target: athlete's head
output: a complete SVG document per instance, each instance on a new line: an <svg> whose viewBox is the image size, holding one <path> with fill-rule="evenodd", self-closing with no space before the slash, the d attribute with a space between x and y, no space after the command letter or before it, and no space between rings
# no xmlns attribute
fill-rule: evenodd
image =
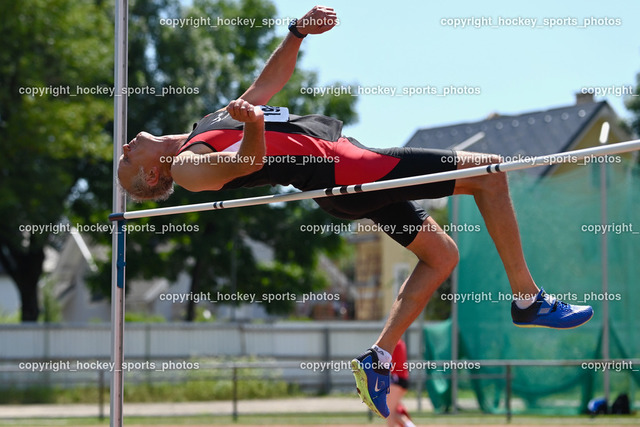
<svg viewBox="0 0 640 427"><path fill-rule="evenodd" d="M132 140L123 146L123 154L120 158L118 165L118 180L122 188L134 201L155 200L165 200L173 191L173 182L170 169L171 161L165 162L161 161L172 157L167 155L166 145L163 137L157 137L145 132L141 132Z"/></svg>

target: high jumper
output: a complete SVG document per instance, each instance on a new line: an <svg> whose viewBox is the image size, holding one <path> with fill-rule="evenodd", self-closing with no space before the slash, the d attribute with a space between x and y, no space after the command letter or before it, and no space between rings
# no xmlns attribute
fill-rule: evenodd
<svg viewBox="0 0 640 427"><path fill-rule="evenodd" d="M335 27L337 16L333 8L316 6L299 19L292 21L287 35L271 56L255 81L238 99L230 102L227 107L205 116L189 134L155 136L143 131L123 147L117 173L120 184L133 200L164 200L172 193L174 183L193 192L268 185L292 185L301 190L314 190L329 187L354 185L457 170L500 163L500 156L460 151L410 148L372 149L342 135L342 122L334 118L317 115L302 116L290 115L285 108L265 108L271 98L283 88L293 73L302 41L309 34L321 34ZM589 306L569 305L550 296L532 278L523 254L518 225L509 194L506 172L490 174L365 193L335 196L315 199L319 206L330 214L343 219L369 218L386 230L389 236L416 255L419 262L401 288L379 337L372 347L351 361L359 395L375 414L385 418L390 414L385 400L390 386L389 367L393 350L403 334L421 312L434 292L453 270L459 258L456 244L425 211L412 201L456 195L472 195L503 263L514 297L510 309L515 326L566 329L580 326L591 319L594 310Z"/></svg>

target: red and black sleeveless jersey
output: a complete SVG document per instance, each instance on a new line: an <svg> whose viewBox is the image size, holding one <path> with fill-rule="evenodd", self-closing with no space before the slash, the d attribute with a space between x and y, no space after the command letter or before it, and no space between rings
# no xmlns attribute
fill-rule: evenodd
<svg viewBox="0 0 640 427"><path fill-rule="evenodd" d="M297 116L291 114L287 122L265 122L265 132L266 154L262 159L253 159L264 166L259 171L233 180L224 185L223 189L269 185L292 185L301 190L306 190L344 185L358 184L375 181L383 177L395 167L399 160L395 157L375 152L360 145L354 140L342 136L342 121L320 115ZM178 154L195 144L204 144L215 152L237 152L243 136L243 123L232 119L225 109L206 116L195 125L194 129L178 152Z"/></svg>
<svg viewBox="0 0 640 427"><path fill-rule="evenodd" d="M401 338L394 349L392 356L392 369L391 374L397 375L398 378L407 379L409 378L409 373L407 369L407 350L405 342Z"/></svg>

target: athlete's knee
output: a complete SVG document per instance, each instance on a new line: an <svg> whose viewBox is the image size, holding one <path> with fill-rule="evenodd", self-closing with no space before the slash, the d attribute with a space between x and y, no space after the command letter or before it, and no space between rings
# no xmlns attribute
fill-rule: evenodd
<svg viewBox="0 0 640 427"><path fill-rule="evenodd" d="M409 248L414 252L420 261L438 272L440 276L444 279L453 271L459 260L459 252L456 244L451 237L441 231L438 235L440 237L437 242L430 241L424 245L420 245L420 235L414 242Z"/></svg>
<svg viewBox="0 0 640 427"><path fill-rule="evenodd" d="M451 240L438 251L437 258L428 260L427 264L432 268L436 270L440 280L444 280L453 272L459 261L459 252L455 243ZM421 261L426 262L422 258Z"/></svg>
<svg viewBox="0 0 640 427"><path fill-rule="evenodd" d="M451 274L458 263L460 258L459 251L454 241L450 238L450 243L447 247L446 252L442 261L442 265L438 267L441 270L442 274L448 277Z"/></svg>

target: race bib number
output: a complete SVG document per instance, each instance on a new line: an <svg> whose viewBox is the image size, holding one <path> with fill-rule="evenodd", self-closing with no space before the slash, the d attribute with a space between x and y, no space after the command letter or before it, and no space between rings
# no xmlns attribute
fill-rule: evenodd
<svg viewBox="0 0 640 427"><path fill-rule="evenodd" d="M263 105L260 106L264 114L264 118L265 122L289 122L289 111L287 107L278 107Z"/></svg>

